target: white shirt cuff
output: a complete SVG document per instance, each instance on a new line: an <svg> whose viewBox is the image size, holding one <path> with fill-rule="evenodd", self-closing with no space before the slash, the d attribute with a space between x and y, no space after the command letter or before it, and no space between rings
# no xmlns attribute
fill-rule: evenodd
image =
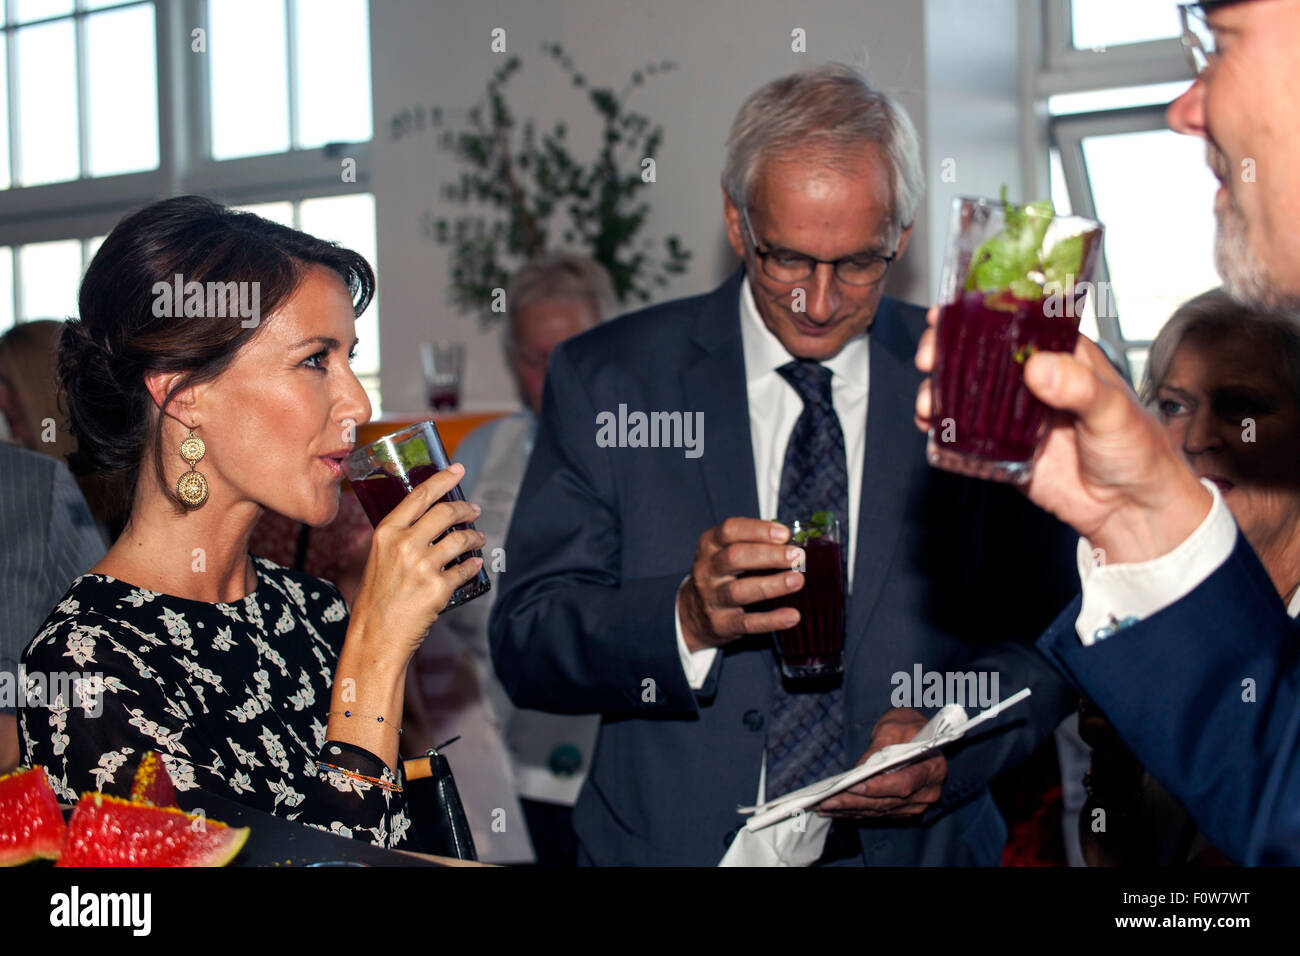
<svg viewBox="0 0 1300 956"><path fill-rule="evenodd" d="M692 653L686 645L676 602L675 602L674 618L677 644L684 673L692 690L698 690L702 688L713 664L718 648L706 648ZM688 575L679 586L677 594L680 598L681 587L690 579Z"/></svg>
<svg viewBox="0 0 1300 956"><path fill-rule="evenodd" d="M1191 535L1171 552L1146 562L1096 565L1090 542L1080 538L1077 557L1082 593L1081 611L1076 620L1076 629L1081 642L1088 646L1114 632L1116 623L1124 624L1128 618L1139 620L1150 616L1180 600L1207 579L1232 553L1236 542L1237 526L1216 485L1202 478L1202 483L1212 494L1213 502L1208 515Z"/></svg>

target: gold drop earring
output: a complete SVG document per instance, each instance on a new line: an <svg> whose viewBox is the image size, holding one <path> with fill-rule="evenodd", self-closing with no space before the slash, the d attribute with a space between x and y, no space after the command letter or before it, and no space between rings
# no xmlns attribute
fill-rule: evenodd
<svg viewBox="0 0 1300 956"><path fill-rule="evenodd" d="M208 483L205 476L195 469L195 464L205 456L205 443L195 435L191 427L188 437L181 442L179 450L181 457L189 463L189 470L180 476L176 485L176 492L180 501L188 508L199 508L208 498Z"/></svg>

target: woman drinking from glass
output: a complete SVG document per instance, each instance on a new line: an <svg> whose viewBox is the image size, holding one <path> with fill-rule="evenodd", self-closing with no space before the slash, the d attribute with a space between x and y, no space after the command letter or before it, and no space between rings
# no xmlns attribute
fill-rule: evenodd
<svg viewBox="0 0 1300 956"><path fill-rule="evenodd" d="M335 586L247 553L250 534L264 508L317 527L337 515L342 459L355 445L355 430L370 418L370 404L348 361L356 344L355 322L374 294L374 274L361 255L278 224L192 196L153 203L122 220L99 248L81 284L78 319L68 322L60 347L60 379L78 449L73 465L117 480L127 518L123 533L101 562L75 580L29 646L23 660L28 675L76 671L75 691L25 703L19 722L25 763L45 765L56 792L71 802L84 790L123 794L144 751L158 750L178 790L196 787L310 825L389 846L413 845L397 752L407 663L454 590L476 573L481 560L452 561L484 543L477 531L447 529L474 520L473 504L438 501L463 475L456 464L419 485L375 530L362 583L350 615Z"/></svg>

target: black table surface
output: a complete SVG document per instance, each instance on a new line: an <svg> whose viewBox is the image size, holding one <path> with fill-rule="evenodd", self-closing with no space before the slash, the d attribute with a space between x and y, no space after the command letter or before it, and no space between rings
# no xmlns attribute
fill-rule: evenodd
<svg viewBox="0 0 1300 956"><path fill-rule="evenodd" d="M198 788L177 793L177 801L181 809L191 813L201 809L208 818L235 827L250 827L250 833L245 845L229 865L238 867L277 866L302 866L324 863L337 863L395 867L440 866L438 862L379 847L365 840L346 838L236 803L229 799Z"/></svg>

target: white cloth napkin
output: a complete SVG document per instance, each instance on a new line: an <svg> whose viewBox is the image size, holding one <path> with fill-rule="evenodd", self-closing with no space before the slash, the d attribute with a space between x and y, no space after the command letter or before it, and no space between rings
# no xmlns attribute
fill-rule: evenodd
<svg viewBox="0 0 1300 956"><path fill-rule="evenodd" d="M963 708L955 704L945 706L907 743L888 746L875 753L861 765L759 805L738 808L738 812L752 815L732 843L718 866L807 866L820 857L832 819L808 812L808 808L872 776L924 758L934 749L959 739L972 728L994 717L1030 695L1031 691L1026 688L970 719Z"/></svg>

